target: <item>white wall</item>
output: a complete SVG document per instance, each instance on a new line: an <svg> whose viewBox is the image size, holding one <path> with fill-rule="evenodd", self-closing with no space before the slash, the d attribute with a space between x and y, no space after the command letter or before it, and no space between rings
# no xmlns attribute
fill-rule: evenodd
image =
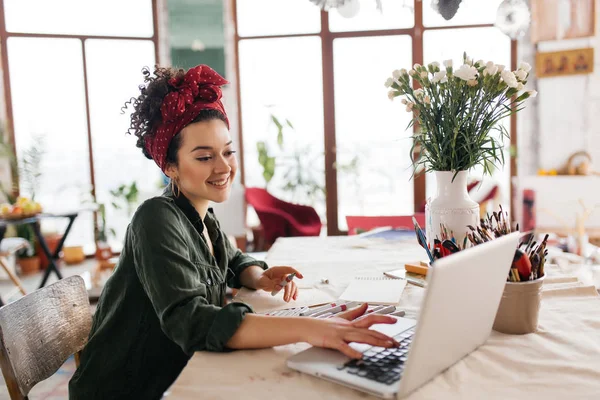
<svg viewBox="0 0 600 400"><path fill-rule="evenodd" d="M519 154L519 176L536 174L538 169L558 169L564 165L571 154L580 150L587 150L595 162L595 170L600 171L600 17L600 1L596 0L596 37L543 42L537 43L537 52L547 52L590 47L595 47L594 74L544 78L530 81L528 86L535 87L539 93L535 102L527 104L527 108L518 114ZM519 60L525 60L534 65L536 48L526 39L519 44Z"/></svg>

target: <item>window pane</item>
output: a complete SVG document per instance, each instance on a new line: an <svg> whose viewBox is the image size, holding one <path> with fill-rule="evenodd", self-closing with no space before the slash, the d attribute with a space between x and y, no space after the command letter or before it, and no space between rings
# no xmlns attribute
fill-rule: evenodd
<svg viewBox="0 0 600 400"><path fill-rule="evenodd" d="M132 107L128 107L126 114L121 114L121 108L126 100L139 94L138 85L144 81L140 70L145 66L153 66L155 62L153 41L103 40L86 40L86 50L92 138L93 144L97 201L106 205L108 227L115 229L116 237L110 237L112 246L117 248L122 241L131 216L126 208L116 209L110 204L116 200L109 192L117 190L120 185L131 185L134 181L139 191L138 202L132 205L132 210L143 200L159 193L163 185L161 181L162 174L153 161L147 159L136 145L137 137L125 134L129 126ZM118 198L115 203L122 204L123 198ZM112 72L118 63L118 73Z"/></svg>
<svg viewBox="0 0 600 400"><path fill-rule="evenodd" d="M80 0L4 0L7 31L12 32L43 33L50 34L67 34L90 35L151 37L153 33L152 0L104 0L100 1Z"/></svg>
<svg viewBox="0 0 600 400"><path fill-rule="evenodd" d="M338 39L334 40L334 56L336 136L338 171L338 209L339 229L347 229L345 219L346 215L405 215L413 212L413 185L409 158L412 130L406 130L410 117L399 101L391 102L388 98L384 83L394 69L405 68L412 65L411 40L408 36L379 37ZM357 168L352 166L356 158Z"/></svg>
<svg viewBox="0 0 600 400"><path fill-rule="evenodd" d="M325 213L323 155L323 99L321 45L320 39L316 37L299 38L243 40L239 44L240 84L246 185L264 187L263 170L258 160L257 142L266 140L270 155L276 157L275 173L267 188L274 195L284 200L313 205L324 220ZM283 150L277 144L277 130L271 119L272 114L284 123L283 136ZM286 118L290 121L293 129L285 124Z"/></svg>
<svg viewBox="0 0 600 400"><path fill-rule="evenodd" d="M335 10L329 11L329 22L331 31L351 31L378 30L408 28L414 26L414 0L382 0L382 7L383 13L376 9L377 2L373 0L363 1L360 4L361 7L358 15L353 18L344 18Z"/></svg>
<svg viewBox="0 0 600 400"><path fill-rule="evenodd" d="M425 31L424 36L424 60L426 64L435 61L441 62L448 59L452 59L455 65L461 65L464 50L475 61L482 59L504 65L509 69L511 64L510 45L510 39L494 27L488 28L477 28L436 31ZM510 173L509 140L505 139L505 165L494 173L493 177L486 177L486 186L491 180L499 185L501 194L500 204L509 205L510 183ZM436 192L436 183L433 174L427 174L427 197L434 196ZM483 170L480 166L471 170L470 175L474 178L481 179ZM510 118L505 118L502 122L503 126L510 132ZM483 186L480 190L486 190Z"/></svg>
<svg viewBox="0 0 600 400"><path fill-rule="evenodd" d="M425 26L453 26L462 25L485 24L493 24L496 19L496 12L498 7L502 0L462 0L458 10L453 18L447 21L433 8L432 1L423 1L423 22Z"/></svg>
<svg viewBox="0 0 600 400"><path fill-rule="evenodd" d="M81 41L73 39L8 38L8 56L17 152L19 160L23 160L24 152L36 143L44 153L41 162L41 176L29 186L26 175L20 174L20 183L23 195L32 196L31 186L35 189L35 199L41 203L45 211L56 212L80 209L82 195L90 189L90 175ZM77 218L67 241L67 245L83 245L93 243L93 225L91 213L84 213ZM53 229L62 230L64 221L46 219L43 226L45 230Z"/></svg>
<svg viewBox="0 0 600 400"><path fill-rule="evenodd" d="M243 36L281 35L286 34L315 33L320 32L320 8L314 4L307 0L236 0L237 5L238 35Z"/></svg>

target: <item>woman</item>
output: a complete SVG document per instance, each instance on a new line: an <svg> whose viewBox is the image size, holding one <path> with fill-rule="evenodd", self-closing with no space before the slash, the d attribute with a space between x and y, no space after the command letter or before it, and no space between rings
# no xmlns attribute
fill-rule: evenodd
<svg viewBox="0 0 600 400"><path fill-rule="evenodd" d="M394 323L394 318L374 315L354 322L348 321L365 313L366 305L347 313L344 318L324 319L273 317L253 314L250 307L242 303L223 304L226 285L236 288L243 286L268 291L282 288L278 284L293 271L301 278L301 273L290 267L272 267L255 260L232 247L219 227L219 223L208 207L209 201L222 202L228 198L237 168L227 117L221 101L221 86L228 83L209 67L201 65L187 71L156 67L153 75L145 68L145 85L140 86L141 94L130 102L134 107L130 129L138 138L137 144L148 158L152 159L171 180L171 184L162 195L146 201L138 208L128 228L118 265L105 286L98 304L88 342L81 355L81 363L70 382L70 399L158 399L174 381L195 351L215 351L262 348L298 342L337 349L357 359L362 355L348 346L348 342L361 342L388 347L398 344L392 339L368 328L374 323ZM281 293L286 302L298 298L298 289L293 281Z"/></svg>

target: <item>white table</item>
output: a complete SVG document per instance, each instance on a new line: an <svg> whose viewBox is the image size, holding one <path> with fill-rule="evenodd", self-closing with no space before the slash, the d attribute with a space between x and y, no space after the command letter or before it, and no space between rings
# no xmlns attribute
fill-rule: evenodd
<svg viewBox="0 0 600 400"><path fill-rule="evenodd" d="M600 299L595 288L581 283L551 283L565 273L557 268L549 268L547 282L543 299L538 332L530 335L506 335L493 332L486 344L410 395L407 399L555 399L559 398L580 399L600 398ZM285 359L309 346L302 343L262 350L238 351L227 353L196 353L170 390L168 399L296 399L300 400L335 399L363 399L371 397L356 391L316 378L293 371L285 366ZM359 273L391 270L409 261L423 259L424 253L417 245L378 241L374 242L352 237L323 237L319 238L293 238L279 239L266 256L270 265L295 265L306 277L302 285L315 288L339 296L352 277ZM408 284L402 296L401 308L406 310L408 317L417 317L424 289ZM326 285L318 283L324 275L331 282Z"/></svg>

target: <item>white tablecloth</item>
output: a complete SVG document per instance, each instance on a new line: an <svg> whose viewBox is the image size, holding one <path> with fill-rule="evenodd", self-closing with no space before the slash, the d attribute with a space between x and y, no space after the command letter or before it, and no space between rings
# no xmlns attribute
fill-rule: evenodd
<svg viewBox="0 0 600 400"><path fill-rule="evenodd" d="M600 399L600 299L595 288L575 278L573 272L554 267L548 269L538 331L528 335L506 335L493 332L486 344L410 395L407 399ZM289 356L307 348L307 344L302 343L262 350L238 351L223 354L213 353L196 353L170 390L168 399L296 399L300 400L335 399L364 399L370 396L329 382L293 371L285 366L285 361ZM377 271L385 271L400 267L406 262L423 259L425 252L415 244L366 240L353 237L329 237L325 238L293 238L279 239L269 252L267 262L271 265L294 265L307 276L300 287L320 289L334 297L339 296L354 275ZM407 317L417 318L424 289L408 284L403 294L400 308L406 310ZM320 284L321 277L327 277L329 284Z"/></svg>

